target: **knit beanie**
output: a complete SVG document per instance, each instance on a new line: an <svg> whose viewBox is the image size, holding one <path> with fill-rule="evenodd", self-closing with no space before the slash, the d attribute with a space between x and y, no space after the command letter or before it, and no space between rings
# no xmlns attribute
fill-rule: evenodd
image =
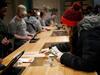
<svg viewBox="0 0 100 75"><path fill-rule="evenodd" d="M61 20L62 20L63 24L65 24L71 27L75 27L76 26L78 22L81 22L79 21L83 19L83 16L80 4L78 3L74 3L71 8L70 6L64 13Z"/></svg>

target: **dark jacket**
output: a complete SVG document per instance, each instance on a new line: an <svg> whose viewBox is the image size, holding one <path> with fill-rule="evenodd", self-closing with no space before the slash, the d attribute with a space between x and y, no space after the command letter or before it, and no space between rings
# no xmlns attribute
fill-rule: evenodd
<svg viewBox="0 0 100 75"><path fill-rule="evenodd" d="M7 48L8 50L10 46L11 48L11 44L10 44L7 46L6 46L1 43L4 37L6 37L8 39L13 38L13 34L10 34L8 33L6 28L1 19L0 20L0 58L4 58L7 54Z"/></svg>
<svg viewBox="0 0 100 75"><path fill-rule="evenodd" d="M97 71L99 75L100 63L100 16L88 16L90 17L85 17L78 25L76 29L75 27L74 37L73 35L72 42L72 54L70 54L64 53L61 57L60 61L61 63L74 69L85 71L91 72L92 71ZM65 53L65 50L68 51L68 47L64 47L66 46L65 45L61 46L62 47L58 49L62 51L63 49ZM64 49L61 48L63 47Z"/></svg>

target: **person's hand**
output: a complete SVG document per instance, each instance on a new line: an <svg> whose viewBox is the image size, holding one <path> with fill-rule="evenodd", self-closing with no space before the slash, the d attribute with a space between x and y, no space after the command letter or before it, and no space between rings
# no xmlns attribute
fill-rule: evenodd
<svg viewBox="0 0 100 75"><path fill-rule="evenodd" d="M60 59L63 54L62 52L60 55L59 53L59 55L56 59L59 63L60 61Z"/></svg>
<svg viewBox="0 0 100 75"><path fill-rule="evenodd" d="M63 54L62 54L60 55L55 59L59 62L60 62L60 59Z"/></svg>
<svg viewBox="0 0 100 75"><path fill-rule="evenodd" d="M51 30L50 29L50 27L45 27L47 26L43 27L43 29L45 29L47 31Z"/></svg>
<svg viewBox="0 0 100 75"><path fill-rule="evenodd" d="M35 33L31 35L33 36L33 37L38 35Z"/></svg>
<svg viewBox="0 0 100 75"><path fill-rule="evenodd" d="M24 40L31 40L33 38L29 36L28 36L24 38L26 39Z"/></svg>
<svg viewBox="0 0 100 75"><path fill-rule="evenodd" d="M34 37L35 35L36 34L32 34L30 32L28 36L30 36Z"/></svg>
<svg viewBox="0 0 100 75"><path fill-rule="evenodd" d="M5 37L2 41L1 43L4 45L8 45L10 41Z"/></svg>
<svg viewBox="0 0 100 75"><path fill-rule="evenodd" d="M42 32L46 32L48 30L44 29L43 28Z"/></svg>
<svg viewBox="0 0 100 75"><path fill-rule="evenodd" d="M43 49L39 52L41 53L45 53L45 54L50 52L49 48L44 48L46 49Z"/></svg>
<svg viewBox="0 0 100 75"><path fill-rule="evenodd" d="M0 63L1 65L3 61L0 57Z"/></svg>

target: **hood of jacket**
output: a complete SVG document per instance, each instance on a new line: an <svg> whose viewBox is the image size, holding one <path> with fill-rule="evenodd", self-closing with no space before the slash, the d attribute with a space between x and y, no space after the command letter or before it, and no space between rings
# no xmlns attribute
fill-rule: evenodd
<svg viewBox="0 0 100 75"><path fill-rule="evenodd" d="M100 26L100 16L96 15L91 15L93 16L86 16L79 22L77 26L78 26L78 34L80 37L80 33L82 30L86 30L87 31L92 29L93 28Z"/></svg>

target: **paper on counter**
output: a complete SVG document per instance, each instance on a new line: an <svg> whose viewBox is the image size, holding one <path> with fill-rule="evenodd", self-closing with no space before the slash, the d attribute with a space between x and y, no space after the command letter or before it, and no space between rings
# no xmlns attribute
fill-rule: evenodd
<svg viewBox="0 0 100 75"><path fill-rule="evenodd" d="M36 57L45 57L45 54L37 52L25 52L23 56L27 56Z"/></svg>
<svg viewBox="0 0 100 75"><path fill-rule="evenodd" d="M19 62L26 63L30 63L34 61L34 58L21 58L17 61Z"/></svg>

